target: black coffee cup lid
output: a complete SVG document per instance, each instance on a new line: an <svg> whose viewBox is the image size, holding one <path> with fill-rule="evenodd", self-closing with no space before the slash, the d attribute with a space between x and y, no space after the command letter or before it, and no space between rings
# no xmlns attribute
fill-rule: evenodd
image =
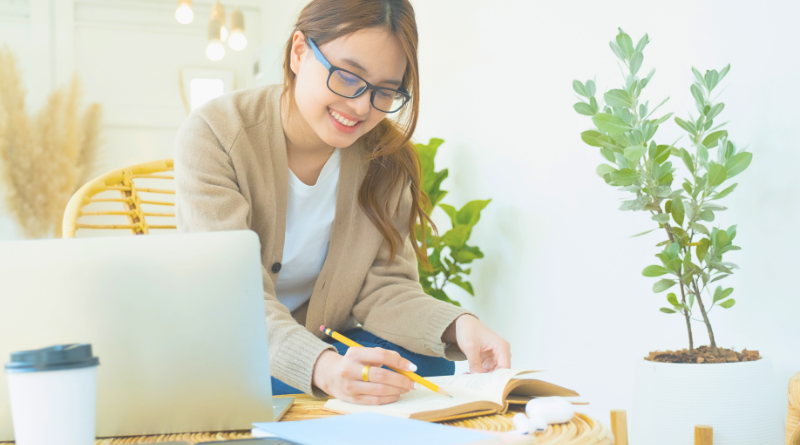
<svg viewBox="0 0 800 445"><path fill-rule="evenodd" d="M20 373L76 369L95 366L99 365L99 358L93 357L91 344L69 344L52 346L36 350L11 352L11 361L5 365L5 373Z"/></svg>

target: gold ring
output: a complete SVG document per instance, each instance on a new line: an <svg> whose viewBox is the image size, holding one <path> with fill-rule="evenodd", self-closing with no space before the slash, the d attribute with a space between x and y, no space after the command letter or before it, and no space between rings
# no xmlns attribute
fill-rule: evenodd
<svg viewBox="0 0 800 445"><path fill-rule="evenodd" d="M362 371L362 380L365 382L369 382L369 377L368 375L370 366L369 365L365 365Z"/></svg>

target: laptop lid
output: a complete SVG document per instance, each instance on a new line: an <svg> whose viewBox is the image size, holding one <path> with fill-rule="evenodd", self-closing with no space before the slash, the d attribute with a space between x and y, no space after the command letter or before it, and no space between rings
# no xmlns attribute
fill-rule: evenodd
<svg viewBox="0 0 800 445"><path fill-rule="evenodd" d="M11 352L69 343L90 343L99 359L97 390L97 433L98 437L248 429L253 422L272 421L273 413L259 240L253 231L202 233L26 241L0 243L0 365L8 362ZM0 366L0 441L13 439L7 382Z"/></svg>

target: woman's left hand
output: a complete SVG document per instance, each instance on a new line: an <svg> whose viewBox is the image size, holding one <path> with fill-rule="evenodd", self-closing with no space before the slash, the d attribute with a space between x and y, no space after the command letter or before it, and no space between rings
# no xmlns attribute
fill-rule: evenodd
<svg viewBox="0 0 800 445"><path fill-rule="evenodd" d="M489 329L479 320L475 317L466 314L459 317L450 325L442 336L442 340L450 343L455 342L467 357L471 373L479 373L490 372L502 368L510 368L510 343Z"/></svg>

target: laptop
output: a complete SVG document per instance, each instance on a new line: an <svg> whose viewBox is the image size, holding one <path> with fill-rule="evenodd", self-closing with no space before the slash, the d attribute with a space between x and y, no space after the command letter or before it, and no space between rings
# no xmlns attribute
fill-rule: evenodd
<svg viewBox="0 0 800 445"><path fill-rule="evenodd" d="M222 232L25 241L0 243L0 365L8 363L11 352L72 343L90 343L99 361L97 387L97 437L250 429L253 422L274 421L259 240L253 231ZM0 366L0 441L14 440L6 377ZM275 399L279 414L292 399Z"/></svg>

